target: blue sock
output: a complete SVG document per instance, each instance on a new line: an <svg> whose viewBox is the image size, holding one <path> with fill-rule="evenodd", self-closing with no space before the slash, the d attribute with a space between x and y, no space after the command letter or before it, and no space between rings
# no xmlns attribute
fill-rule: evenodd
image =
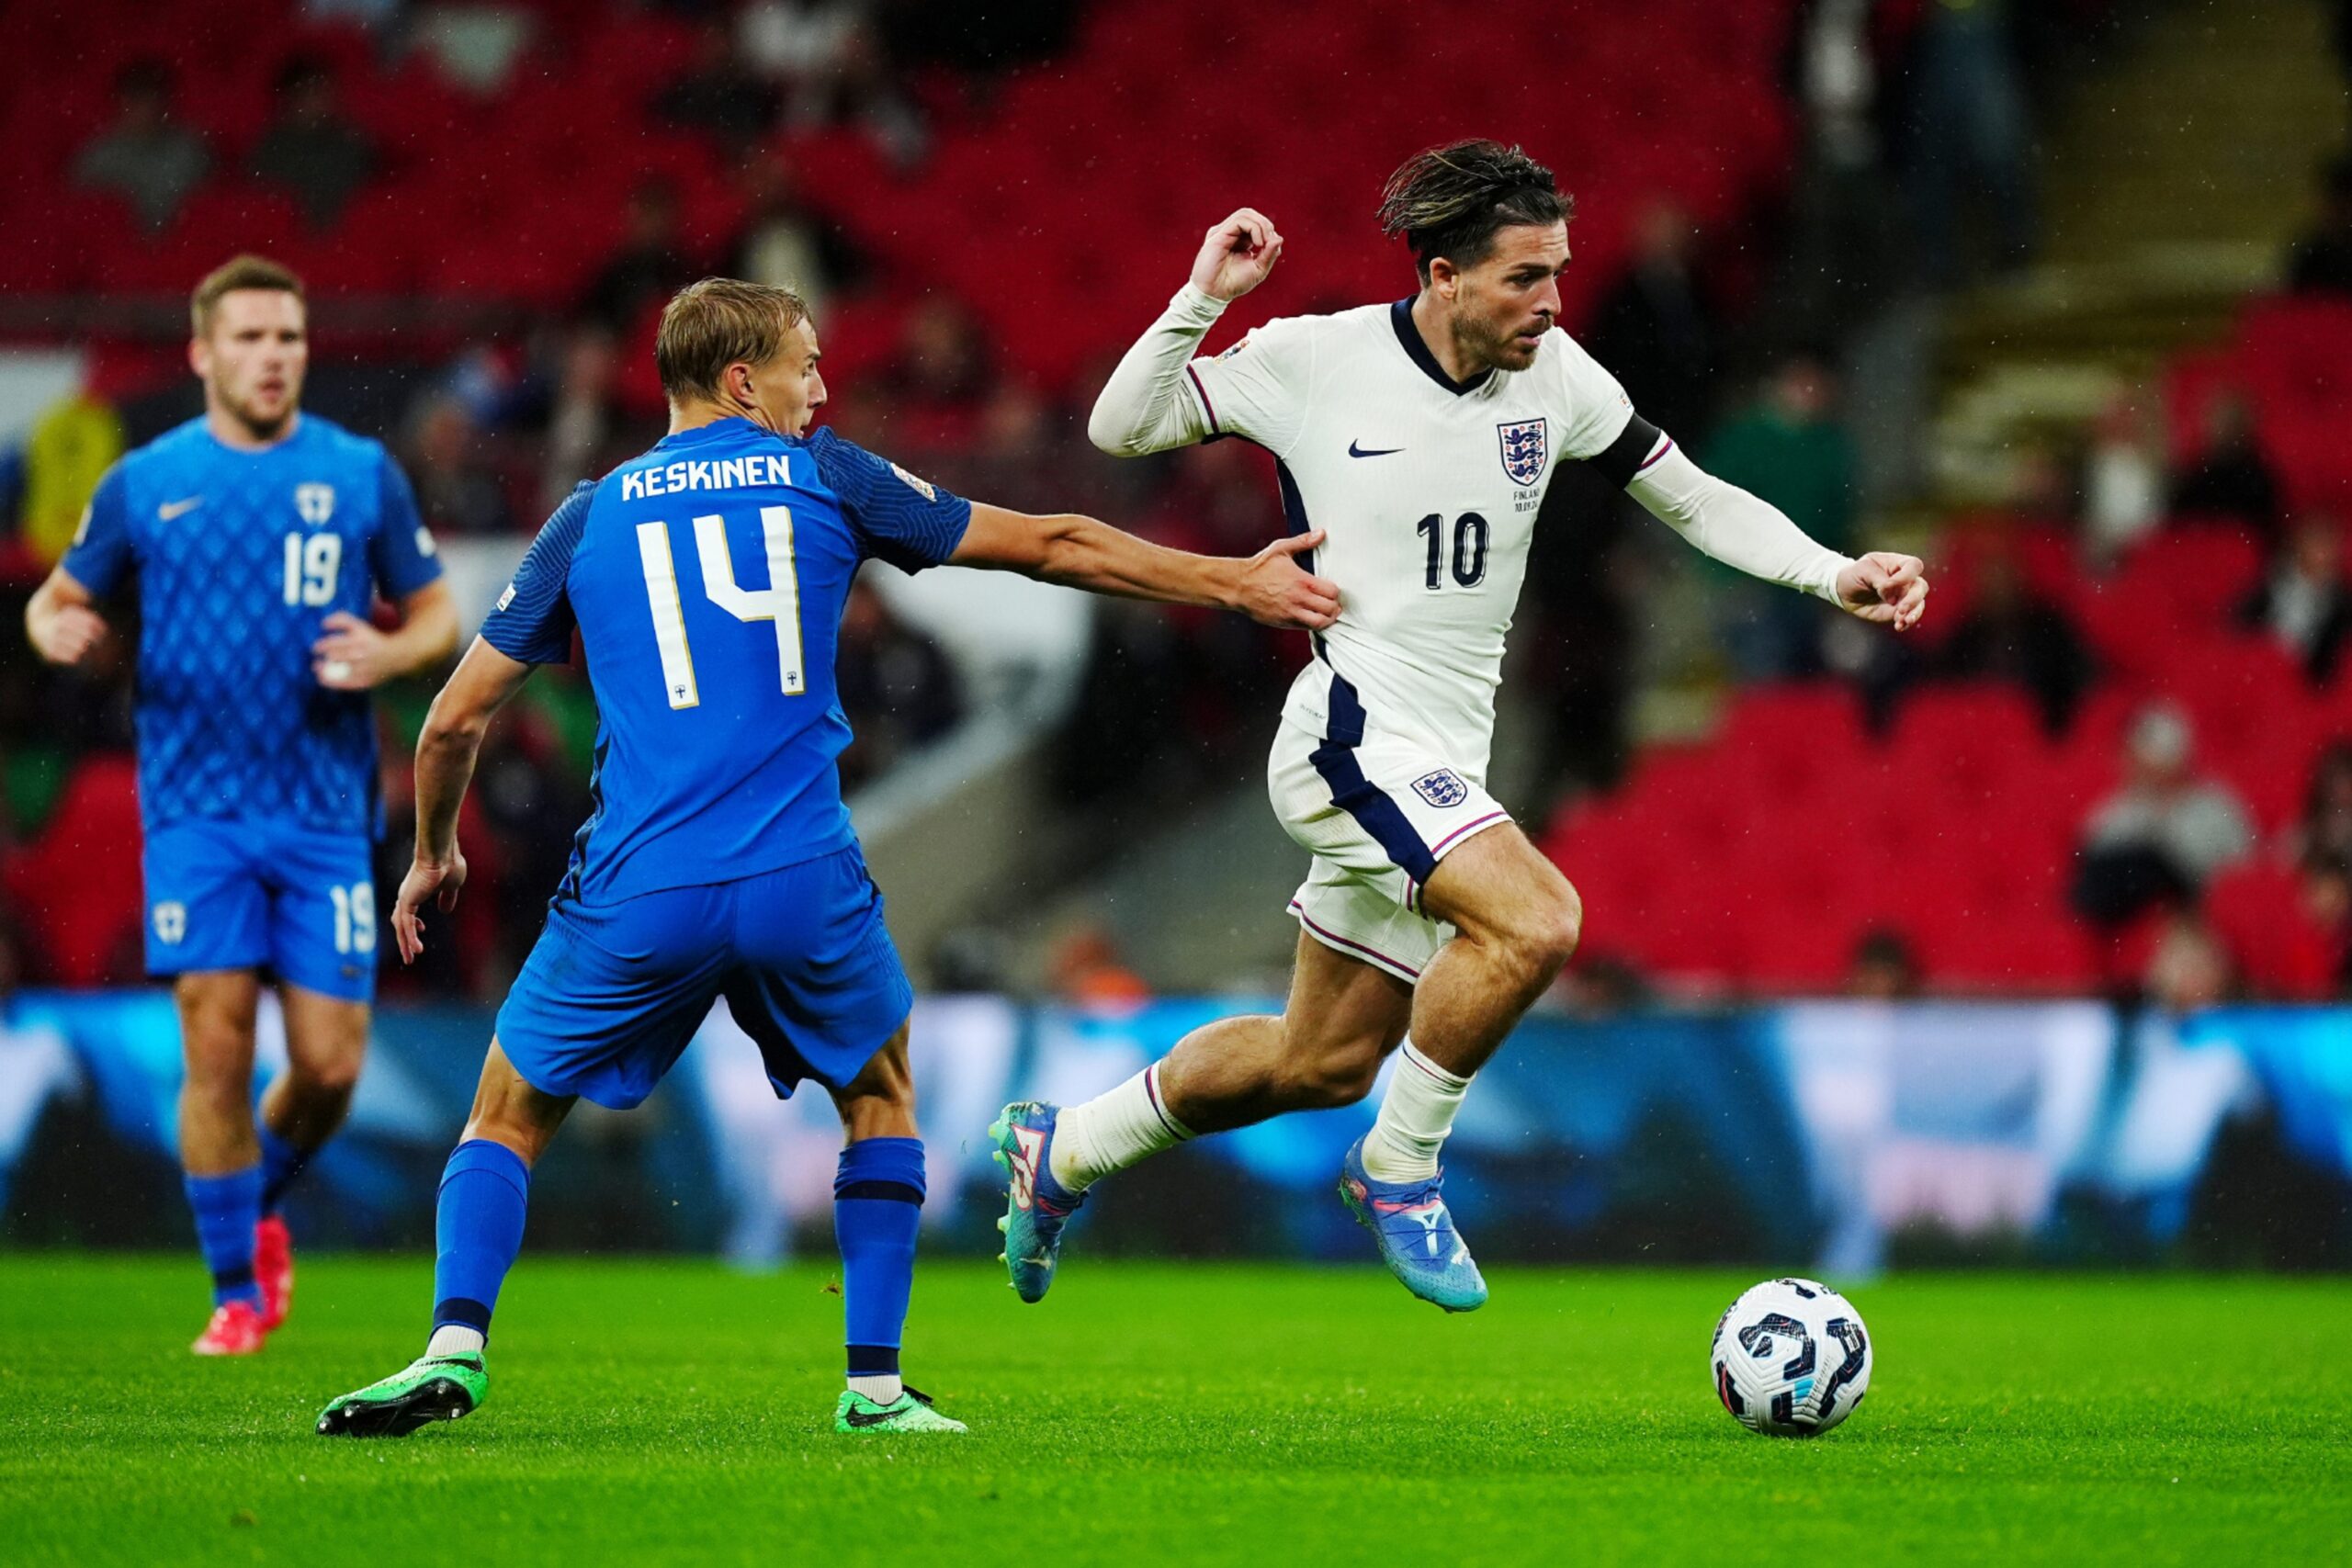
<svg viewBox="0 0 2352 1568"><path fill-rule="evenodd" d="M264 1124L257 1129L262 1152L260 1212L266 1217L280 1214L286 1190L301 1175L316 1150L298 1148Z"/></svg>
<svg viewBox="0 0 2352 1568"><path fill-rule="evenodd" d="M260 1216L262 1176L258 1166L214 1177L186 1176L185 1188L195 1219L199 1247L212 1277L215 1306L242 1299L258 1307L262 1297L253 1271L254 1231Z"/></svg>
<svg viewBox="0 0 2352 1568"><path fill-rule="evenodd" d="M923 1145L919 1138L885 1137L849 1144L840 1157L835 1190L836 1238L842 1261L848 1376L897 1376L903 1327L910 1296L921 1210L925 1192Z"/></svg>
<svg viewBox="0 0 2352 1568"><path fill-rule="evenodd" d="M519 1156L499 1143L476 1138L460 1144L448 1159L438 1192L433 1327L461 1324L487 1336L499 1291L518 1253L524 1228L530 1172Z"/></svg>

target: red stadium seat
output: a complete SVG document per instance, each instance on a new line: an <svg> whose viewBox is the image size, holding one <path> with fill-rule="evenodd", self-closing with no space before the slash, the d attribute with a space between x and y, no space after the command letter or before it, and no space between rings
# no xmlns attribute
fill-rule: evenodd
<svg viewBox="0 0 2352 1568"><path fill-rule="evenodd" d="M112 973L113 960L141 929L141 830L135 762L128 756L107 754L86 758L75 767L40 837L8 865L6 877L11 896L28 913L44 973L59 983L82 987L135 976Z"/></svg>

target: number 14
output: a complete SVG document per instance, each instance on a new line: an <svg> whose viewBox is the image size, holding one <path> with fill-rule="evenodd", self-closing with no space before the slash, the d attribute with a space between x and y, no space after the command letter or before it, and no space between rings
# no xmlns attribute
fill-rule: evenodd
<svg viewBox="0 0 2352 1568"><path fill-rule="evenodd" d="M797 696L805 691L798 592L790 510L780 504L760 509L771 587L755 591L738 585L722 518L712 513L692 519L706 595L720 608L742 622L774 621L776 629L781 692ZM636 533L669 705L674 710L697 706L700 699L666 522L639 524Z"/></svg>

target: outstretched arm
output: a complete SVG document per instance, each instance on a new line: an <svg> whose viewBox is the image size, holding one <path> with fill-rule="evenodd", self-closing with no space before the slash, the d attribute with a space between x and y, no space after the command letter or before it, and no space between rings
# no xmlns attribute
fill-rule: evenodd
<svg viewBox="0 0 2352 1568"><path fill-rule="evenodd" d="M1236 610L1271 626L1316 630L1331 626L1340 609L1336 586L1300 569L1295 558L1323 542L1320 530L1275 541L1250 558L1204 557L1155 545L1091 518L1074 514L1035 516L975 502L960 543L947 558L953 564L1008 570L1046 581L1108 595Z"/></svg>
<svg viewBox="0 0 2352 1568"><path fill-rule="evenodd" d="M1152 327L1125 354L1101 392L1088 423L1090 438L1102 450L1117 456L1138 456L1194 443L1219 432L1201 396L1185 390L1188 367L1203 338L1228 304L1264 280L1280 258L1283 240L1269 220L1256 210L1243 208L1206 232L1188 281Z"/></svg>
<svg viewBox="0 0 2352 1568"><path fill-rule="evenodd" d="M432 705L418 742L415 765L416 840L413 863L400 889L391 921L403 963L413 963L423 950L421 908L429 897L443 913L454 909L467 875L466 863L456 840L458 814L490 718L522 688L535 666L510 658L478 637Z"/></svg>
<svg viewBox="0 0 2352 1568"><path fill-rule="evenodd" d="M1657 437L1660 446L1625 488L1646 509L1706 554L1747 574L1823 597L1860 618L1906 631L1923 615L1928 587L1918 558L1878 551L1852 560L1815 542L1781 511L1746 491L1705 472L1664 436Z"/></svg>

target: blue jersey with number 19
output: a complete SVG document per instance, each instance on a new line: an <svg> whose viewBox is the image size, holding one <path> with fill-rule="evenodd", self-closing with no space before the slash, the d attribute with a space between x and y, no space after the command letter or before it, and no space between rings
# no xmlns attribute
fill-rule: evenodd
<svg viewBox="0 0 2352 1568"><path fill-rule="evenodd" d="M373 835L379 817L376 737L368 694L320 685L311 650L337 610L366 617L376 593L399 601L437 579L442 572L407 480L381 445L306 412L284 439L259 450L231 449L198 417L124 457L101 480L62 568L102 601L135 588L141 609L136 711L141 815L150 832L188 819L268 820L335 833Z"/></svg>
<svg viewBox="0 0 2352 1568"><path fill-rule="evenodd" d="M599 905L651 892L746 878L841 851L854 841L834 761L851 737L835 692L838 628L853 577L868 556L914 570L946 559L961 540L971 513L967 503L822 430L805 439L781 436L738 418L673 434L568 499L544 527L481 634L493 649L523 662L563 662L577 626L600 715L591 817L579 833L560 896Z"/></svg>

